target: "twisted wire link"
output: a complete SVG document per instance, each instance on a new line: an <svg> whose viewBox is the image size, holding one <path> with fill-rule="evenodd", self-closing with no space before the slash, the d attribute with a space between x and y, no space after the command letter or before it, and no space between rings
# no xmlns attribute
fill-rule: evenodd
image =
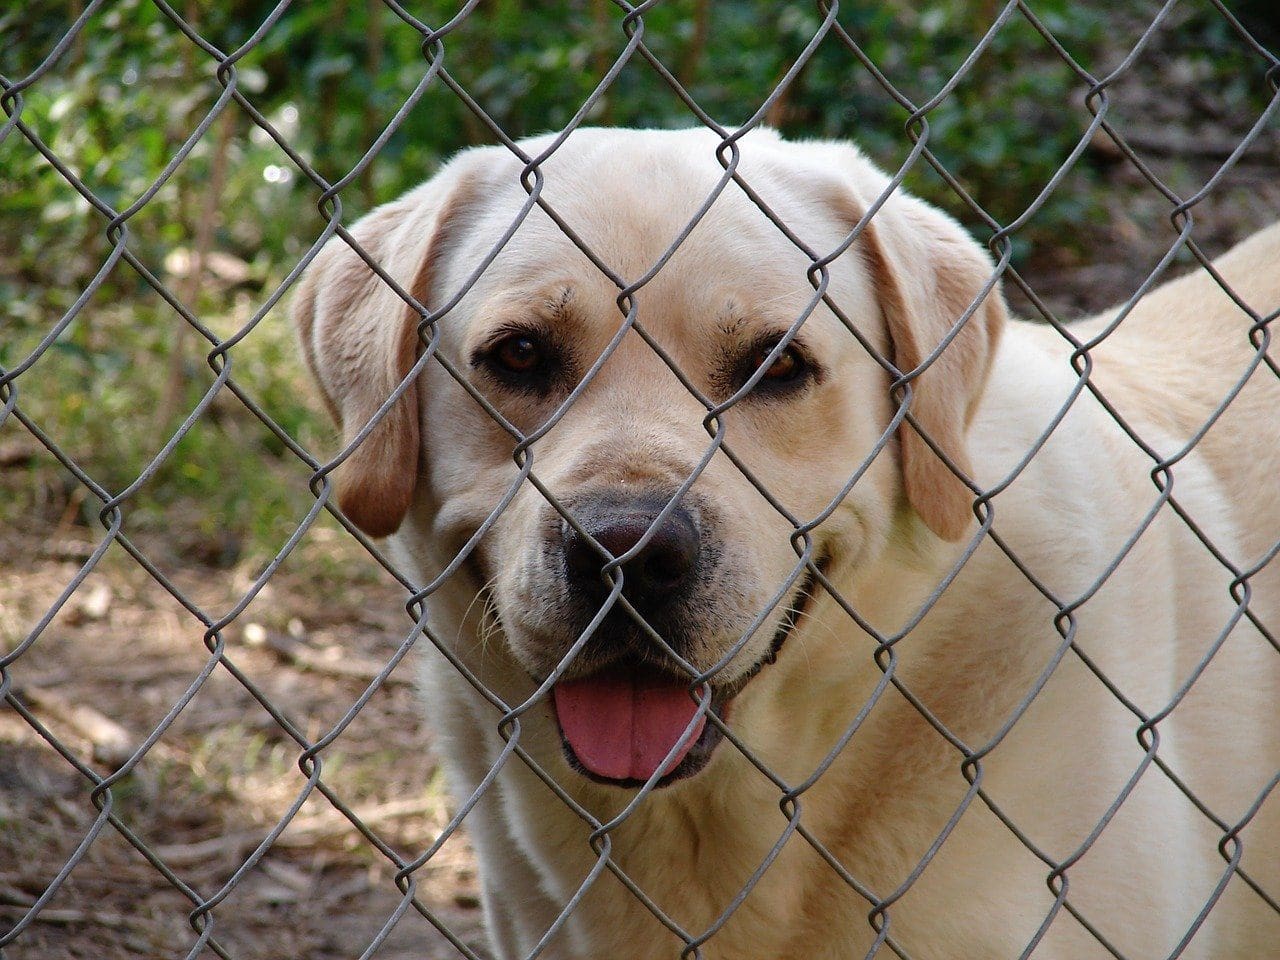
<svg viewBox="0 0 1280 960"><path fill-rule="evenodd" d="M392 867L400 899L360 955L372 958L411 909L433 925L462 957L479 957L419 895L417 875L458 832L510 762L524 764L582 823L595 861L526 957L544 955L598 879L608 872L681 944L681 958L701 958L789 843L805 843L865 905L873 940L865 955L912 956L892 934L892 907L911 891L976 800L1043 864L1051 903L1020 956L1030 957L1064 910L1113 957L1125 956L1069 898L1070 870L1095 845L1143 778L1158 770L1219 832L1223 872L1169 957L1181 955L1234 877L1278 913L1277 900L1242 868L1243 832L1280 782L1277 772L1243 813L1228 821L1201 800L1160 747L1160 726L1189 694L1237 625L1248 621L1279 654L1276 635L1251 606L1251 580L1280 554L1280 541L1248 568L1224 554L1175 493L1175 472L1254 376L1280 375L1270 351L1270 322L1232 291L1193 236L1194 211L1271 125L1280 105L1280 63L1219 0L1209 1L1237 39L1264 63L1273 99L1198 191L1183 198L1156 175L1111 116L1111 88L1131 70L1167 22L1177 0L1162 5L1118 66L1099 78L1076 60L1025 0L1004 3L963 62L927 100L915 104L865 52L834 0L817 0L820 24L744 123L721 127L646 42L646 18L663 0L616 1L619 50L564 128L533 156L513 139L446 66L446 41L465 28L479 1L467 0L448 21L434 28L395 0L381 4L420 39L421 73L411 91L348 172L330 181L262 114L241 82L237 65L280 25L291 0L281 0L237 49L224 53L165 0L152 0L166 22L212 63L219 92L153 180L123 209L114 208L60 158L24 116L24 94L55 68L108 0L91 0L31 72L15 81L0 75L0 144L14 134L41 155L101 220L110 251L80 294L22 359L0 371L0 426L13 419L100 504L101 539L37 624L0 661L0 699L86 781L97 815L39 897L0 938L0 954L30 928L109 825L191 905L188 956L234 956L216 936L214 912L258 866L307 801L318 794ZM714 920L702 930L686 930L632 878L614 855L612 833L625 823L657 787L656 772L612 818L600 822L521 743L522 718L540 704L613 611L620 610L686 675L697 709L667 759L678 757L701 723L711 724L777 792L781 824L763 856ZM269 138L313 188L324 229L284 278L230 337L218 337L132 249L129 223L171 181L220 116L233 109ZM113 545L117 545L200 625L207 658L179 697L115 772L101 777L32 713L14 682L14 670ZM123 263L205 342L212 379L204 393L133 480L114 493L97 482L23 409L18 388ZM263 569L221 616L203 609L126 533L127 509L224 391L237 399L306 469L314 503ZM365 423L326 461L313 456L233 375L233 351L268 317L328 242L343 242L418 319L416 361ZM236 680L295 746L302 782L283 812L216 891L190 886L116 810L115 787L138 767L217 671ZM447 89L489 135L517 159L526 200L462 285L439 304L419 303L348 230L341 194L367 172L429 90ZM336 509L332 478L431 364L444 371L510 437L515 474L478 528L430 583L416 583ZM249 608L324 512L335 518L406 591L407 633L391 655L328 731L313 737L235 663L224 632ZM552 414L528 433L512 425L440 348L441 328L537 207L617 290L618 324L604 349ZM626 69L651 69L696 121L720 137L714 153L723 173L660 256L633 281L618 275L547 198L544 166L589 117ZM531 488L599 555L606 594L599 610L532 694L514 704L488 689L432 624L427 601L461 570L518 494ZM370 827L323 777L323 757L423 638L492 709L492 727L504 742L499 756L425 849L406 857ZM628 336L635 333L703 408L708 444L635 545L615 557L594 537L535 471L535 445L561 422ZM708 399L638 318L646 289L726 191L740 191L805 259L812 296L755 372L725 401ZM840 244L823 252L804 243L742 174L740 140L763 123L821 48L839 45L903 112L909 154ZM728 461L790 529L797 562L735 643L707 670L687 662L624 595L625 566L641 553L716 457ZM825 306L888 376L893 418L827 505L809 518L794 515L753 471L727 438L723 415L744 399L817 309ZM979 293L914 370L899 370L829 296L829 265L852 249L876 214L923 161L983 226L995 262ZM872 643L862 653L881 674L871 692L816 768L791 784L760 759L711 709L711 682L744 648L805 577ZM965 474L915 417L912 387L948 348L1003 281L1015 286L1068 345L1076 380L1062 405L1005 477L985 489ZM899 630L884 635L841 593L818 561L814 533L838 508L902 429L913 429L972 494L977 527L952 565ZM952 96L1016 19L1029 25L1078 79L1091 120L1057 169L1022 212L1003 224L984 209L930 146L929 115ZM900 677L898 643L917 627L986 542L1002 553L1051 607L1059 640L1029 688L984 744L968 744ZM1166 202L1175 239L1113 318L1086 342L1055 316L1012 263L1012 238L1041 210L1101 134ZM1086 392L1149 460L1155 496L1142 518L1091 583L1073 597L1057 596L1031 569L996 528L995 500L1021 476ZM1093 352L1113 334L1185 250L1251 321L1244 335L1254 353L1234 384L1177 450L1157 450L1141 437L1093 380ZM891 688L956 752L965 793L906 875L891 890L874 890L835 855L803 818L803 800L838 760ZM1134 769L1079 845L1063 858L1043 851L984 788L984 760L1005 740L1069 656L1081 663L1137 721ZM1161 513L1173 512L1228 576L1234 609L1167 703L1151 714L1138 707L1077 641L1077 611L1105 585Z"/></svg>

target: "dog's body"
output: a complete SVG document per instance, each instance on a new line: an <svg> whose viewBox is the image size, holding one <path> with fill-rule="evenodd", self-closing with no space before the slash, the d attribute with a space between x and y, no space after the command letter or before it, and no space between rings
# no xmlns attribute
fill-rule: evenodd
<svg viewBox="0 0 1280 960"><path fill-rule="evenodd" d="M522 705L549 676L560 682L519 714L518 743L587 815L606 823L635 800L634 780L660 782L607 836L611 860L666 918L666 925L607 869L586 888L543 954L559 958L668 958L696 939L707 959L864 957L886 920L891 941L911 958L1016 958L1040 935L1034 956L1072 960L1110 955L1075 912L1126 958L1170 956L1229 877L1182 956L1222 959L1278 955L1280 915L1228 867L1237 847L1173 782L1157 760L1229 828L1248 816L1239 866L1272 898L1280 896L1280 796L1249 816L1280 768L1280 653L1232 600L1230 565L1248 574L1248 614L1280 630L1280 561L1253 571L1280 539L1280 382L1249 342L1250 317L1201 269L1148 295L1090 354L1092 384L1156 457L1172 457L1213 424L1170 468L1173 501L1220 556L1166 503L1131 545L1158 500L1155 463L1077 379L1063 335L1046 326L1005 321L997 289L981 297L992 266L946 217L896 191L830 270L829 294L845 319L820 305L787 343L776 341L807 308L809 260L731 183L662 269L636 293L638 322L709 402L699 402L633 330L564 411L557 410L621 327L616 286L537 209L440 324L439 351L525 435L558 418L533 444L532 476L624 564L623 591L694 671L712 671L716 713L766 773L691 717L682 742L643 742L678 707L633 707L631 754L619 755L570 712L636 689L617 672L678 673L626 620L587 629L609 591L593 593L578 537L511 461L515 441L433 361L342 468L342 508L371 534L390 534L394 558L427 585L483 526L486 533L430 598L434 634L505 704ZM612 272L632 282L656 263L718 180L714 137L704 132L577 131L544 166L549 204ZM519 759L511 756L466 819L481 863L490 936L502 960L528 955L598 864L588 825ZM503 150L465 153L429 184L369 216L352 232L394 280L433 309L458 294L520 209L519 164ZM313 266L297 306L305 353L350 441L414 363L417 315L337 240ZM742 141L742 177L817 256L834 250L888 183L851 148L750 135ZM425 654L428 705L459 802L476 792L504 751L496 710L434 649ZM913 386L913 419L992 499L993 527L920 621L885 651L849 614L890 640L910 626L979 533L972 498L908 424L894 429L890 377L847 328L905 372L919 366L973 301L967 324ZM1216 265L1239 299L1263 317L1280 307L1280 226L1245 242ZM707 457L706 409L738 391L757 364L772 373L722 416L728 449L777 502L771 505L722 449ZM799 571L784 510L801 524L823 516ZM1114 312L1070 328L1084 342L1114 320ZM1219 418L1214 414L1253 364L1258 367ZM590 635L571 664L560 663L585 630ZM892 901L871 922L869 897Z"/></svg>

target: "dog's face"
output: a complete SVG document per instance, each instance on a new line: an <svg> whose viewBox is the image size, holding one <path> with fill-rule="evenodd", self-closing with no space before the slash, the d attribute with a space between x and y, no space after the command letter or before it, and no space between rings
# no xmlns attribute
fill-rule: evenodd
<svg viewBox="0 0 1280 960"><path fill-rule="evenodd" d="M869 564L904 513L948 540L962 535L969 521L966 491L911 426L895 426L891 363L907 372L922 362L981 293L990 267L952 223L925 205L893 196L823 278L813 263L838 249L886 184L852 149L791 145L764 134L742 141L741 177L794 236L792 241L737 184L729 183L690 231L689 225L721 179L714 138L704 132L578 131L542 166L544 198L561 223L529 204L516 159L496 148L464 154L432 182L361 221L353 234L390 276L432 310L451 302L423 371L341 468L341 505L356 523L378 536L399 528L400 547L431 576L476 540L454 581L486 592L505 657L536 683L557 674L550 698L570 763L594 779L625 784L693 775L705 765L721 735L703 716L708 707L731 723L734 700L801 624L817 573ZM306 354L349 441L362 429L421 354L416 314L340 240L333 241L311 269L296 308ZM964 470L963 428L1003 312L993 292L913 387L911 410L923 430ZM711 690L711 702L700 709L690 689ZM835 311L817 297L810 276L819 280Z"/></svg>

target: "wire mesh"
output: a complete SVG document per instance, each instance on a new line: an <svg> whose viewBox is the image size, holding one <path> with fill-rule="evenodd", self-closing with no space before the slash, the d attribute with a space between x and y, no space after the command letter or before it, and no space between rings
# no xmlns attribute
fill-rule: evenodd
<svg viewBox="0 0 1280 960"><path fill-rule="evenodd" d="M85 205L84 222L108 244L100 267L31 346L0 369L0 430L33 440L95 512L100 528L55 597L0 655L0 690L10 715L81 780L75 796L94 810L91 822L76 821L26 887L1 886L0 956L36 956L42 926L65 925L99 956L261 956L236 923L252 885L281 871L271 856L318 806L336 815L351 846L386 870L393 898L367 920L352 956L383 955L412 914L431 925L440 956L598 956L580 921L603 889L641 909L653 935L636 956L739 957L735 929L758 930L757 903L777 900L759 889L800 851L822 865L811 903L836 903L825 955L924 957L903 917L979 814L996 820L1046 887L1033 916L1002 917L997 904L953 904L935 923L962 943L981 930L991 956L1075 956L1054 939L1069 918L1092 954L1119 957L1193 955L1228 888L1271 915L1271 935L1280 929L1280 893L1254 873L1280 853L1265 834L1246 860L1247 834L1280 781L1280 771L1254 770L1260 787L1243 809L1221 809L1162 742L1161 724L1190 696L1243 622L1276 654L1280 647L1252 591L1280 548L1278 541L1247 565L1219 542L1202 506L1181 501L1175 481L1252 379L1280 376L1270 351L1269 315L1233 291L1197 238L1195 214L1253 147L1275 142L1280 62L1224 3L1205 5L1267 87L1267 103L1199 188L1187 193L1165 182L1118 118L1125 99L1115 92L1177 13L1175 0L1150 13L1115 68L1099 73L1077 60L1033 2L994 4L967 57L923 99L913 99L867 51L871 31L858 11L820 0L811 33L752 110L717 120L697 101L688 73L661 51L663 1L591 6L615 39L593 67L598 80L558 134L533 142L510 135L486 104L496 92L470 90L450 68L448 51L476 17L474 0L433 25L393 0L372 5L414 36L420 52L410 93L369 136L361 159L335 179L254 102L254 55L291 29L289 0L270 9L239 44L225 49L198 29L196 11L153 0L164 30L212 72L217 88L158 173L131 201L109 196L63 158L23 104L83 43L93 43L112 2L77 4L35 68L2 78L0 145L40 156ZM705 723L747 764L777 812L776 822L744 824L742 877L692 926L680 904L630 874L628 829L662 801L664 763L604 812L539 760L529 741L559 682L589 659L608 618L622 616L686 676L697 707L667 759L677 758ZM141 253L134 226L226 116L246 117L255 136L279 149L309 190L324 225L274 286L225 335L200 314L193 299ZM117 487L96 480L75 447L28 412L22 396L76 326L84 326L110 278L128 270L176 316L174 339L194 335L213 376L130 481ZM415 360L329 459L309 447L237 373L236 361L263 326L286 323L279 305L329 242L348 247L417 319ZM345 204L388 158L399 131L427 94L445 92L466 112L479 140L499 145L514 162L525 198L448 299L429 303L352 234ZM502 493L432 578L425 578L337 510L333 474L364 450L429 371L455 382L507 440L514 464ZM441 344L449 319L536 215L551 221L610 286L616 309L605 344L554 406L533 428L515 423ZM628 280L557 205L546 169L587 122L602 115L632 71L656 74L691 123L709 129L721 173L656 259ZM57 730L24 668L39 649L57 649L56 623L82 601L109 554L123 555L200 635L179 695L160 705L158 718L106 763ZM269 559L235 586L231 602L212 605L157 552L163 537L130 520L136 504L224 403L247 411L298 467L314 498ZM728 196L746 197L803 263L811 295L735 389L713 397L639 312L655 281ZM612 551L575 502L539 476L538 444L580 408L624 346L638 340L684 388L708 441L624 549ZM358 691L320 722L293 714L270 679L242 665L254 655L240 632L304 542L319 536L332 517L400 591L397 646L360 676ZM492 689L458 648L430 604L496 559L485 548L516 497L531 490L600 561L600 606L526 692ZM810 514L797 513L736 445L727 423L818 311L828 310L887 377L891 415L862 463L850 463L833 497ZM826 250L797 234L743 170L754 129L786 117L787 100L819 52L836 49L902 116L902 161L836 246ZM786 523L795 563L731 644L706 663L688 654L624 587L634 562L691 501L711 465L727 460L759 497L759 509ZM447 659L453 685L474 690L501 745L416 852L389 838L325 764L374 702L404 681L409 654ZM945 335L909 370L877 344L831 293L831 266L862 242L903 179L929 169L966 209L992 254L991 274ZM1065 346L1074 381L1063 402L997 483L981 485L932 436L913 399L919 383L1004 285L1023 299ZM218 872L194 878L182 849L124 812L145 768L159 762L190 706L225 681L246 695L298 770L278 775L285 793L271 816L249 824ZM877 626L836 578L820 529L894 449L900 430L917 432L970 492L976 523L950 566L892 631ZM1060 105L1083 122L1078 138L1028 205L1011 218L994 216L949 168L929 121L986 63L1014 25L1038 35L1040 54L1067 65L1077 83L1078 102ZM1144 430L1096 377L1095 354L1187 254L1249 318L1250 357L1226 392L1173 444ZM721 711L717 682L759 633L806 615L797 593L828 600L870 645L850 650L871 676L866 697L810 770L789 778L762 759ZM901 651L981 550L995 549L1040 597L1055 643L1031 682L980 739L953 727L910 678ZM1025 478L1067 418L1088 399L1101 406L1142 456L1152 488L1092 579L1066 594L1000 528L1001 495ZM1163 253L1117 310L1086 331L1062 321L1016 264L1015 241L1098 149L1147 185L1173 229ZM1081 642L1081 623L1153 526L1173 514L1221 571L1233 609L1179 674L1172 696L1154 706L1108 674L1107 653ZM1135 744L1075 845L1047 844L988 779L993 754L1034 727L1051 681L1071 669L1105 687ZM540 891L552 912L533 911L520 932L493 930L496 949L427 888L435 866L508 781L580 820L584 871L566 888ZM867 724L903 702L948 752L948 814L927 835L901 839L905 868L892 884L858 874L820 813L832 768L857 749ZM1178 793L1216 842L1221 867L1174 930L1153 919L1151 931L1117 931L1092 919L1099 905L1071 887L1134 796L1157 780ZM128 913L105 921L68 881L114 836L176 896L155 909L184 921L160 943L130 941ZM1170 886L1138 876L1138 903L1158 901ZM26 828L0 811L0 828L15 837ZM477 598L485 616L495 616L486 586ZM1004 666L988 663L988 683L998 682ZM341 955L311 943L308 956ZM1275 737L1275 716L1256 717Z"/></svg>

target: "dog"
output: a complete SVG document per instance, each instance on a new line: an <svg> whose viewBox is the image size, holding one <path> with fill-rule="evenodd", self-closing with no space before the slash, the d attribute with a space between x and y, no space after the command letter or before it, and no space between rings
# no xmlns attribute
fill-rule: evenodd
<svg viewBox="0 0 1280 960"><path fill-rule="evenodd" d="M1062 328L1008 318L994 261L948 215L907 194L848 143L786 141L762 129L725 146L713 132L586 129L520 142L537 173L504 146L465 150L422 186L364 216L350 231L377 271L343 239L330 239L302 277L293 306L304 357L350 450L334 474L341 511L429 593L423 699L480 864L487 931L498 958L859 958L1257 958L1280 955L1280 649L1280 381L1262 322L1280 307L1280 225L1120 309Z"/></svg>

